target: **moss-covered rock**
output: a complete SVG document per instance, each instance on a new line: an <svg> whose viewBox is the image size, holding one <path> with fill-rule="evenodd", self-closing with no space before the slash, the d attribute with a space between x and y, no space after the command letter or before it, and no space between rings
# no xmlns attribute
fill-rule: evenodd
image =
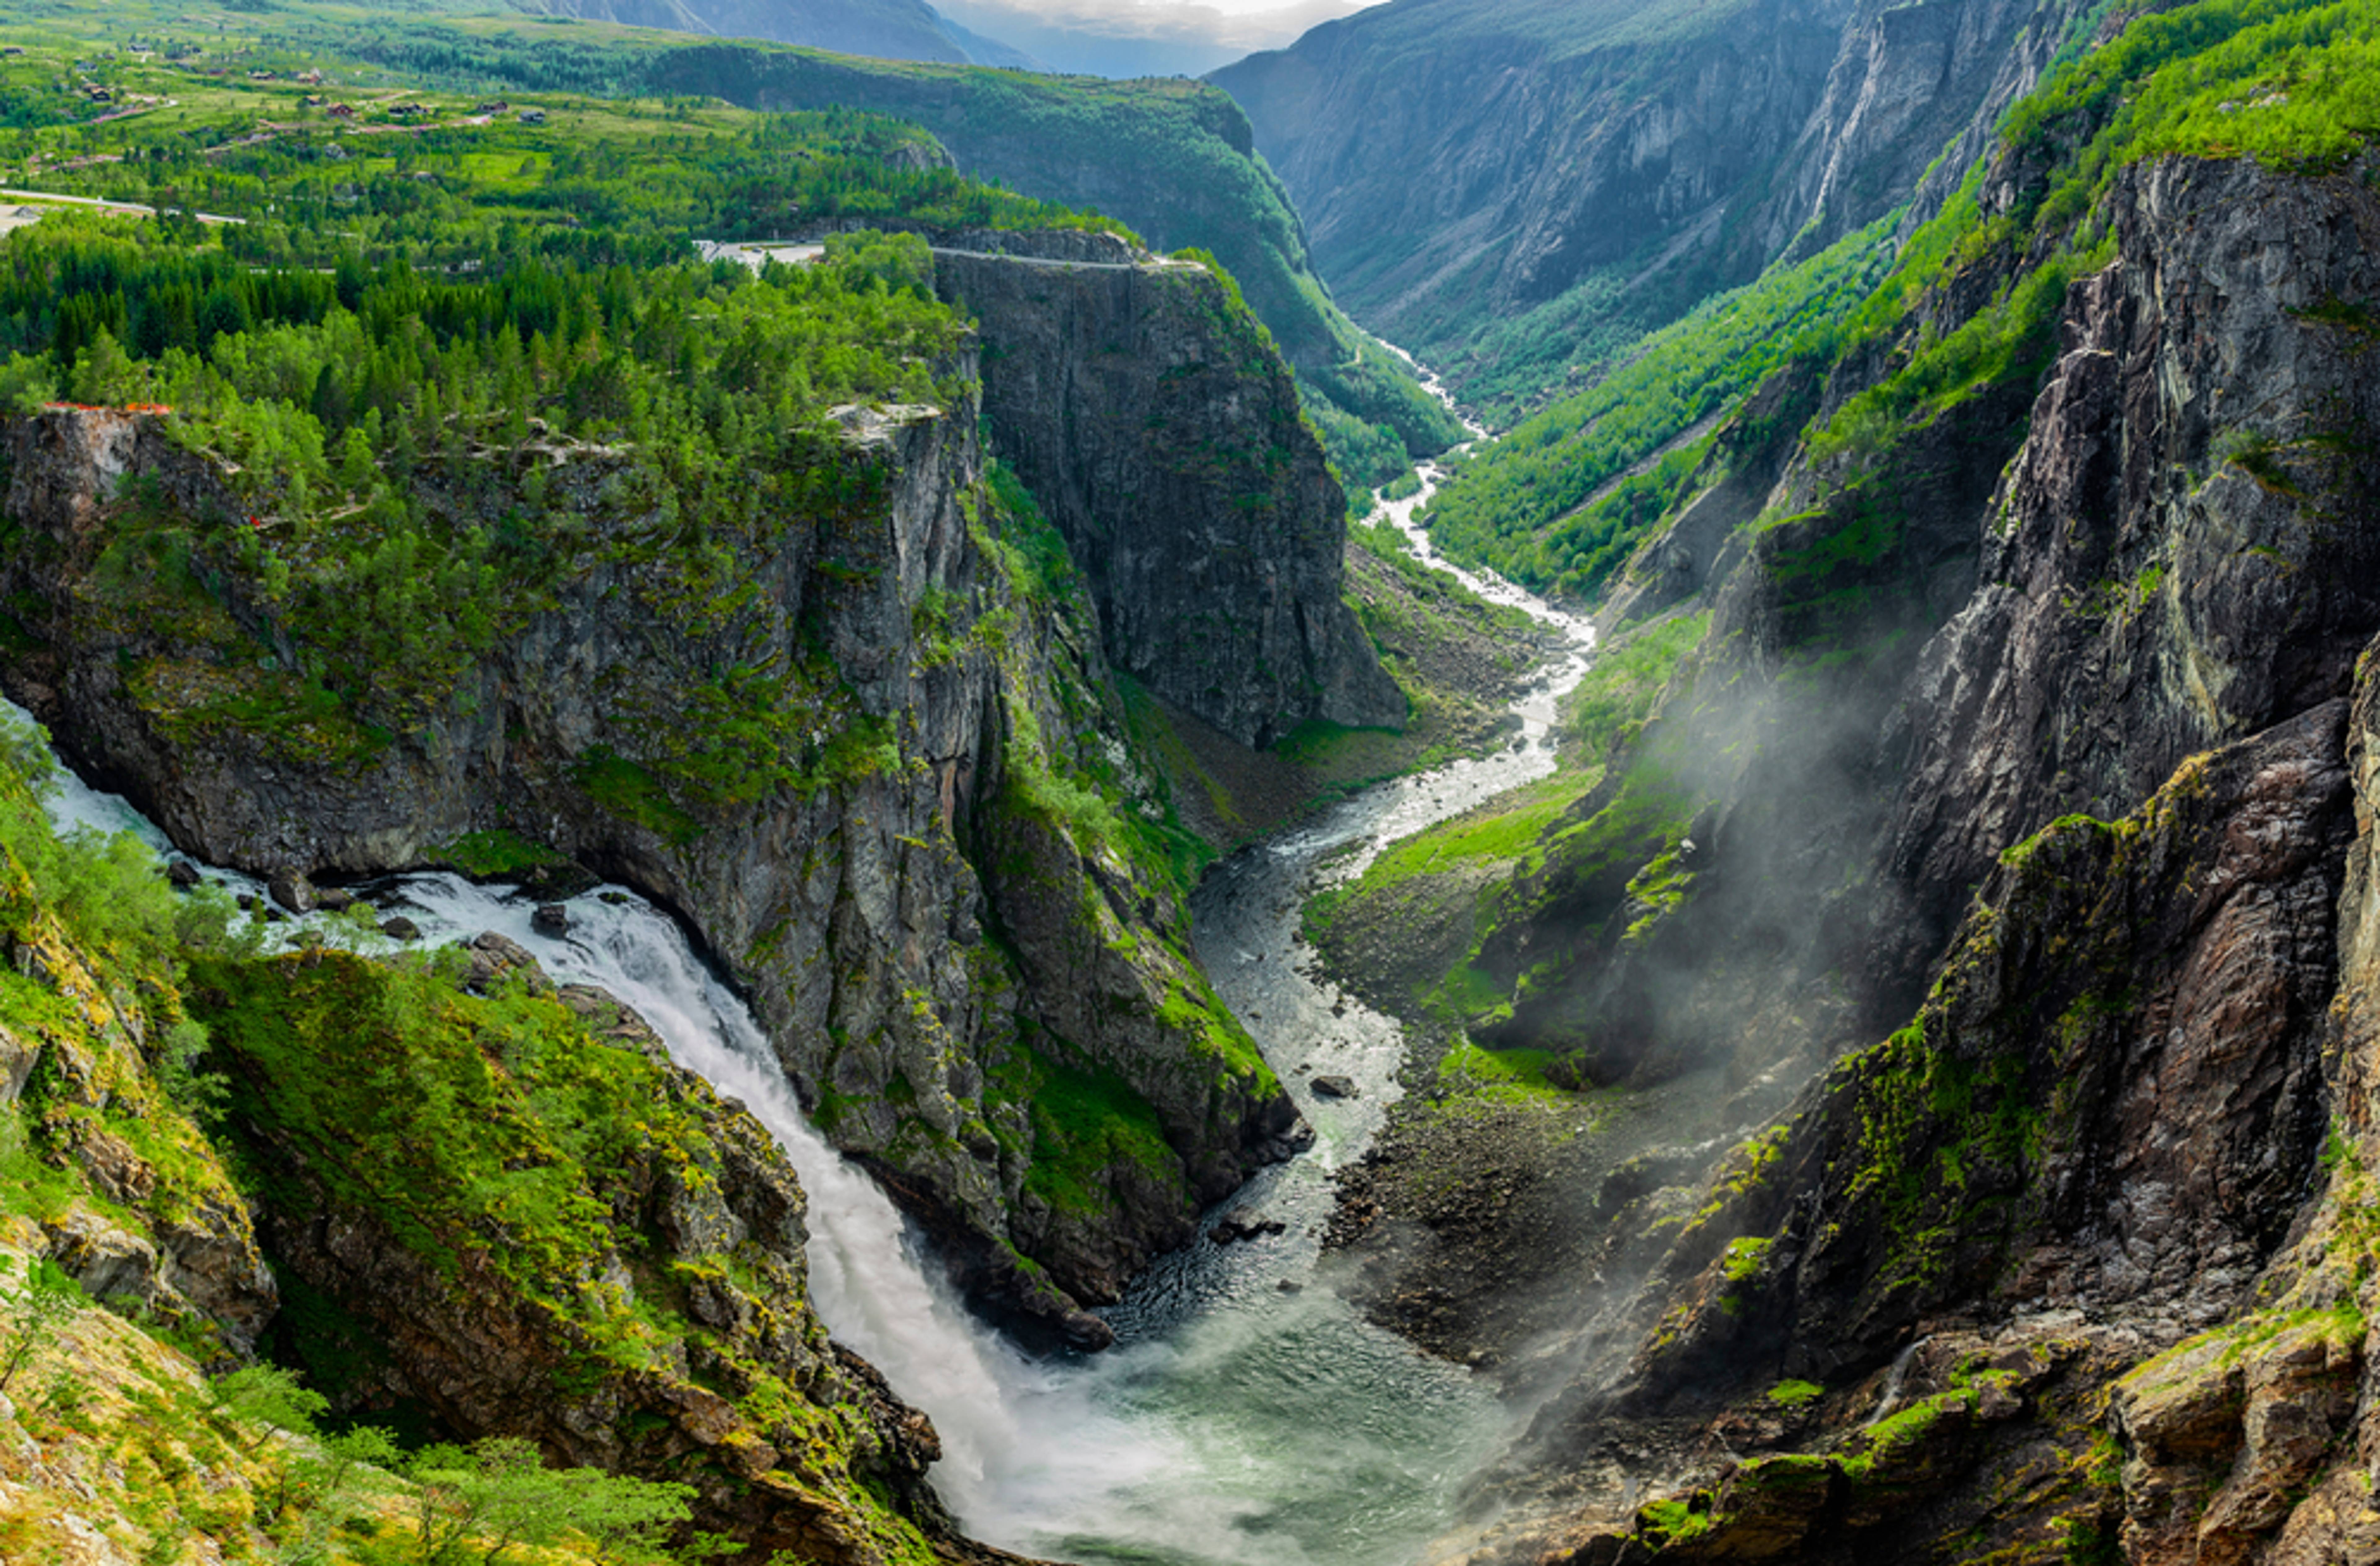
<svg viewBox="0 0 2380 1566"><path fill-rule="evenodd" d="M940 1446L925 1417L899 1404L873 1374L834 1349L807 1302L803 1193L766 1130L669 1062L657 1038L614 1000L584 989L557 995L527 961L490 967L483 995L455 987L470 970L435 956L409 969L319 951L271 961L204 961L193 970L193 1003L234 1086L227 1124L244 1182L259 1197L267 1247L310 1297L282 1339L351 1415L393 1413L459 1437L519 1436L571 1463L693 1484L703 1520L758 1547L837 1563L923 1562L948 1523L923 1478Z"/></svg>
<svg viewBox="0 0 2380 1566"><path fill-rule="evenodd" d="M191 1062L205 1039L186 1016L175 965L173 902L146 851L126 844L61 846L20 777L0 765L0 934L10 965L0 973L0 1177L11 1195L0 1207L15 1243L53 1258L99 1300L171 1329L210 1363L225 1363L251 1351L278 1306L277 1284L258 1247L250 1208L193 1111L204 1109L208 1092Z"/></svg>
<svg viewBox="0 0 2380 1566"><path fill-rule="evenodd" d="M1107 1297L1186 1207L1261 1162L1290 1110L1188 963L1181 880L1196 857L1169 819L1160 777L1138 757L1081 572L1026 491L983 458L971 348L940 365L951 407L849 407L785 439L765 487L783 511L680 520L649 502L630 450L529 440L467 485L425 469L417 498L434 525L464 535L517 510L550 521L539 579L501 596L445 674L389 698L328 698L309 679L346 652L316 645L281 601L217 465L171 441L153 416L67 411L13 422L7 577L29 633L0 676L55 724L69 753L115 776L176 840L201 857L269 875L358 873L436 864L558 882L572 864L625 881L686 916L749 996L792 1080L843 1148L884 1171L987 1309L1039 1341L1099 1339L1079 1300ZM990 1093L1032 1026L1064 1038L1160 1111L1172 1152L1192 1173L1053 1227L1024 1196L1037 1147L1025 1105ZM1152 295L1148 321L1196 342L1247 320L1194 287ZM1098 954L1103 991L1137 999L1075 1019L1076 965ZM1281 391L1277 364L1220 357L1201 374ZM1338 514L1322 537L1262 534L1250 548L1312 547L1337 566ZM1208 454L1227 466L1252 459L1222 412ZM1286 722L1307 710L1306 675L1282 674Z"/></svg>

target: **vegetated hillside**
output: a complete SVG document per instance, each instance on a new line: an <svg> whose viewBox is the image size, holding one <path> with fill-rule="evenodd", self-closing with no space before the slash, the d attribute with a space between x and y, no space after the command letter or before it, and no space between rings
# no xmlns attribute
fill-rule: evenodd
<svg viewBox="0 0 2380 1566"><path fill-rule="evenodd" d="M724 43L572 18L354 13L330 3L285 6L226 31L194 30L160 12L134 41L176 63L107 54L122 18L90 0L67 0L41 21L72 53L98 55L87 76L103 88L119 83L176 103L141 112L158 126L215 126L224 111L261 106L230 89L247 72L334 66L338 82L400 90L433 84L484 97L526 92L669 98L672 123L699 125L718 117L718 98L759 109L868 109L926 126L970 177L1063 205L1105 211L1162 249L1200 248L1220 260L1297 371L1305 406L1349 480L1377 485L1462 438L1462 429L1402 362L1352 325L1314 273L1298 220L1279 184L1252 150L1245 118L1224 95L1193 81L1115 83L966 67L873 61L758 43ZM22 125L86 122L108 111L30 60L0 65L25 94ZM738 237L756 237L832 215L835 211L778 207ZM300 115L301 83L271 103L275 115ZM209 128L200 144L233 136ZM582 122L603 117L578 106Z"/></svg>
<svg viewBox="0 0 2380 1566"><path fill-rule="evenodd" d="M264 929L218 887L170 885L164 865L130 837L55 834L36 797L55 777L41 734L13 717L0 726L0 904L14 962L0 990L0 1414L11 1436L4 1524L10 1551L27 1560L171 1559L197 1542L234 1560L419 1560L540 1545L563 1559L662 1561L678 1524L850 1566L921 1559L950 1524L921 1478L935 1436L862 1363L832 1347L807 1302L801 1195L783 1156L752 1118L671 1064L643 1025L601 990L554 988L496 937L481 951L367 959L310 948L269 955ZM341 938L374 940L360 905ZM540 1474L541 1449L584 1466Z"/></svg>
<svg viewBox="0 0 2380 1566"><path fill-rule="evenodd" d="M1347 322L1313 270L1297 214L1270 172L1253 153L1245 121L1227 97L1202 84L1178 80L1109 83L960 68L897 67L786 51L708 48L681 51L655 64L654 86L664 91L706 90L758 108L811 108L844 103L914 121L933 131L969 175L1052 200L1111 212L1161 249L1197 247L1222 261L1298 373L1312 409L1351 480L1377 483L1462 438L1460 428L1401 363Z"/></svg>
<svg viewBox="0 0 2380 1566"><path fill-rule="evenodd" d="M548 125L456 114L431 95L443 129L309 120L201 160L131 121L34 134L38 158L106 136L128 155L60 172L102 187L141 172L247 224L117 220L55 210L3 241L9 455L10 686L196 853L273 874L346 873L438 862L516 873L577 859L678 909L747 989L793 1080L837 1143L883 1171L986 1308L1033 1336L1104 1340L1078 1303L1101 1300L1294 1131L1295 1112L1189 955L1183 894L1204 850L1177 829L1115 670L1246 742L1320 722L1394 722L1404 709L1339 595L1343 504L1260 328L1211 269L1153 260L1086 220L978 186L915 156L917 132L851 114L772 120L556 101ZM1103 463L1144 488L1154 575L1071 557L1063 528L1108 525L1055 493L1050 516L984 452L980 341L1057 383L1086 382L1105 343L1035 302L1067 267L1029 254L976 260L983 336L936 296L936 261L915 234L836 233L818 265L765 269L686 260L682 234L729 190L763 215L777 201L956 229L973 249L1110 247L1084 287L1132 279L1131 319L1151 350L1109 389L1136 412L1100 435ZM990 435L1031 459L1075 409L1003 394ZM1167 524L1167 503L1196 508L1203 532ZM986 281L1006 267L1028 281L998 299Z"/></svg>
<svg viewBox="0 0 2380 1566"><path fill-rule="evenodd" d="M1645 336L1628 359L1588 389L1558 401L1469 456L1429 502L1423 516L1435 543L1452 557L1482 564L1536 589L1575 601L1596 601L1680 504L1719 481L1742 439L1718 428L1780 364L1827 355L1840 344L1843 320L1866 296L1895 259L1894 218L1886 218L1800 264L1776 266L1754 283L1716 297L1676 323Z"/></svg>
<svg viewBox="0 0 2380 1566"><path fill-rule="evenodd" d="M1050 201L1109 212L1161 249L1201 248L1230 270L1298 373L1308 408L1349 479L1375 485L1463 438L1460 426L1402 364L1347 321L1313 271L1299 221L1279 183L1253 152L1245 119L1225 95L1196 82L1170 79L1118 83L954 66L901 64L758 44L696 42L654 32L583 24L562 28L493 19L445 21L375 17L358 24L322 7L276 12L255 56L269 59L276 43L368 64L410 83L429 79L474 90L565 91L724 99L758 110L860 108L916 122L934 133L967 176Z"/></svg>
<svg viewBox="0 0 2380 1566"><path fill-rule="evenodd" d="M1001 67L1031 67L1035 62L1022 51L958 25L923 0L544 0L526 8L556 15L730 38L764 39L852 55L905 60L966 62Z"/></svg>
<svg viewBox="0 0 2380 1566"><path fill-rule="evenodd" d="M1321 273L1356 318L1444 369L1466 399L1508 416L1601 374L1637 335L1680 317L1715 291L1748 282L1773 260L1804 258L1906 201L1945 147L1951 184L1981 148L1962 136L1979 111L2020 91L2088 7L2063 0L1953 0L1916 8L1851 0L1737 0L1733 3L1534 6L1500 0L1399 0L1312 30L1289 49L1254 56L1213 74L1248 112L1257 143L1299 203Z"/></svg>
<svg viewBox="0 0 2380 1566"><path fill-rule="evenodd" d="M1704 631L1666 664L1643 722L1594 720L1611 746L1595 786L1551 816L1425 835L1327 912L1330 941L1436 954L1396 977L1408 1007L1463 1034L1351 1193L1339 1234L1374 1313L1455 1357L1509 1361L1516 1384L1560 1383L1495 1488L1505 1515L1465 1560L2355 1560L2374 1517L2362 1483L2373 1294L2368 791L2379 534L2367 347L2380 266L2370 133L2380 17L2370 5L2214 0L2132 18L2014 109L1981 165L1821 352L1782 365L1714 439L1730 475L1672 514L1652 553L1693 529ZM1478 1123L1484 1158L1443 1127Z"/></svg>

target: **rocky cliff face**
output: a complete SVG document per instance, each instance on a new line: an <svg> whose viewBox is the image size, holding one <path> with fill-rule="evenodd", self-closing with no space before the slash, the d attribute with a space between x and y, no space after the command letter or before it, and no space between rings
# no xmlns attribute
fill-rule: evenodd
<svg viewBox="0 0 2380 1566"><path fill-rule="evenodd" d="M1761 1560L1844 1563L1907 1560L1914 1539L1932 1550L2088 1547L2087 1559L2168 1561L2330 1559L2366 1525L2362 1498L2342 1502L2335 1464L2365 1419L2355 1389L2367 1358L2363 1149L2324 1123L2365 1113L2364 1067L2338 1050L2338 1026L2362 1006L2351 977L2365 847L2346 747L2363 744L2346 700L2335 700L2187 763L2138 811L2112 822L2072 817L2010 851L1983 891L1926 1005L1908 1028L1841 1062L1770 1132L1740 1149L1656 1262L1632 1330L1607 1317L1595 1374L1540 1417L1537 1434L1552 1450L1577 1454L1612 1430L1706 1429L1744 1458L1667 1512L1582 1514L1517 1529L1480 1560L1517 1560L1560 1539L1568 1560ZM1667 1463L1697 1466L1672 1433Z"/></svg>
<svg viewBox="0 0 2380 1566"><path fill-rule="evenodd" d="M2366 1062L2356 1046L2369 941L2362 712L2371 702L2372 407L2356 327L2379 281L2380 209L2358 176L2283 175L2250 162L2171 159L2119 173L2108 206L2113 261L2071 284L2041 380L1979 383L1876 449L1798 455L1718 572L1710 632L1646 733L1510 888L1475 964L1512 985L1510 1011L1475 1019L1493 1038L1565 1050L1579 1080L1642 1086L1701 1068L1720 1108L1695 1123L1739 1143L1712 1177L1691 1147L1590 1169L1556 1241L1575 1256L1564 1325L1526 1367L1566 1379L1509 1479L1524 1490L1572 1484L1576 1499L1504 1534L1476 1559L1882 1560L2069 1547L2077 1560L2354 1559L2369 1503L2338 1488L2363 1426ZM1628 1475L1697 1474L1708 1487L1638 1513L1611 1505ZM1828 408L1891 368L1853 358L1813 395ZM1527 1348L1451 1335L1451 1352Z"/></svg>
<svg viewBox="0 0 2380 1566"><path fill-rule="evenodd" d="M1319 264L1354 308L1396 341L1429 342L1421 323L1455 308L1463 291L1481 288L1493 313L1505 316L1554 298L1595 272L1628 263L1666 236L1709 223L1725 199L1777 157L1814 108L1845 18L1841 7L1764 4L1733 15L1725 30L1682 45L1641 49L1605 16L1585 23L1584 38L1542 38L1488 6L1441 7L1439 48L1417 52L1376 44L1374 36L1430 20L1433 7L1408 4L1378 18L1361 16L1318 28L1286 51L1254 56L1214 74L1249 113L1259 148L1280 171L1306 218ZM1631 87L1639 71L1660 87Z"/></svg>
<svg viewBox="0 0 2380 1566"><path fill-rule="evenodd" d="M627 454L560 446L516 455L585 526L588 547L545 607L492 641L439 710L400 733L304 714L290 671L304 662L237 561L200 544L190 575L115 573L128 515L206 521L236 513L203 461L177 449L146 416L60 412L12 425L11 570L26 637L6 675L80 763L123 787L192 854L268 874L342 875L437 861L469 833L549 848L684 912L749 995L792 1077L841 1147L870 1161L939 1234L986 1306L1034 1331L1104 1340L1075 1302L1098 1298L1257 1160L1279 1156L1294 1111L1188 958L1179 897L1137 844L1159 785L1133 759L1096 634L1058 564L1033 565L1026 516L1008 516L983 482L970 366L959 366L960 406L844 411L839 430L814 448L820 508L690 551L664 521L620 505ZM1031 1102L1048 1072L1088 1073L1108 1103L1156 1128L1129 1170L1037 1123ZM1056 1024L1086 1003L1100 1027L1077 1038ZM1037 919L996 921L995 909L1038 900Z"/></svg>
<svg viewBox="0 0 2380 1566"><path fill-rule="evenodd" d="M1852 965L1858 1026L1888 1029L1913 1009L1969 894L2008 845L2068 812L2117 816L2151 793L2188 754L2252 733L2338 693L2380 609L2361 587L2367 542L2357 528L2320 528L2309 516L2363 492L2350 433L2372 419L2350 338L2313 307L2369 288L2364 199L2350 181L2284 181L2251 164L2174 161L2128 174L2114 200L2119 261L2071 288L2054 366L2041 388L1981 388L1877 458L1796 462L1739 539L1742 561L1718 593L1705 660L1641 748L1637 768L1581 806L1579 819L1668 788L1693 841L1694 903L1795 971ZM1604 1080L1683 1044L1694 941L1668 950L1655 929L1622 940L1618 912L1642 857L1557 854L1512 892L1508 928L1484 955L1520 984L1508 1033L1585 1050ZM1862 867L1849 885L1793 903L1772 889L1844 860ZM1552 931L1565 931L1567 957L1533 975ZM2230 407L2245 375L2260 389L2253 407ZM2317 548L2340 572L2306 577ZM1620 1014L1642 1018L1651 1033L1614 1027Z"/></svg>
<svg viewBox="0 0 2380 1566"><path fill-rule="evenodd" d="M350 1415L399 1408L459 1438L518 1437L568 1465L679 1478L699 1492L700 1524L759 1548L848 1566L912 1560L927 1534L953 1532L924 1475L941 1448L929 1421L894 1400L871 1367L832 1344L808 1301L804 1195L782 1152L757 1120L670 1062L660 1039L614 997L585 986L557 990L523 950L492 934L476 941L462 980L505 1009L402 989L361 960L319 953L257 965L200 965L193 1001L236 1084L224 1135L267 1196L260 1207L265 1242L298 1294L281 1343ZM408 1154L390 1159L374 1111L319 1077L324 1029L341 1038L340 1071L367 1083L394 1065L422 1097L456 1096L516 1128L505 1164L577 1188L492 1204L473 1232L450 1226L454 1187L489 1179L468 1138L425 1124ZM638 1082L639 1119L602 1129L603 1158L582 1166L474 1069L497 1038L514 1077L580 1084L580 1115L601 1115L597 1074ZM644 1340L602 1301L607 1289L662 1326ZM577 1251L576 1276L558 1275L552 1264Z"/></svg>
<svg viewBox="0 0 2380 1566"><path fill-rule="evenodd" d="M1920 6L1767 0L1721 10L1592 8L1548 17L1464 0L1406 0L1316 29L1286 50L1254 55L1212 76L1246 108L1259 149L1280 172L1307 222L1318 267L1358 320L1464 377L1493 371L1506 355L1547 358L1543 336L1577 343L1617 320L1642 330L1671 320L1715 289L1747 282L1778 257L1807 254L1898 206L1932 165L1922 218L1985 152L1997 110L2032 83L2079 6L2014 0L1949 0ZM1497 326L1577 291L1572 304L1539 318L1526 345L1492 341Z"/></svg>
<svg viewBox="0 0 2380 1566"><path fill-rule="evenodd" d="M1460 424L1400 365L1354 328L1315 271L1303 222L1273 171L1256 152L1247 118L1226 93L1179 77L1142 79L1124 89L1069 77L912 67L799 52L723 44L671 51L651 62L648 91L715 95L761 110L861 108L909 121L932 132L965 173L1047 200L1112 215L1161 250L1196 246L1219 256L1299 375L1306 395L1367 425L1387 425L1415 457L1439 452L1463 439Z"/></svg>
<svg viewBox="0 0 2380 1566"><path fill-rule="evenodd" d="M2116 204L2119 262L2077 286L2069 303L2060 358L2033 411L2030 439L2004 484L1985 545L1985 586L1926 650L1905 720L1886 739L1908 747L1883 859L1920 917L1884 962L1923 964L1956 911L1953 890L1980 877L2002 845L2070 809L2108 814L2143 795L2184 757L2339 694L2380 610L2369 580L2376 541L2356 521L2370 489L2359 436L2380 417L2351 333L2320 321L2323 302L2371 297L2380 211L2353 181L2279 181L2252 164L2176 161L2142 169Z"/></svg>
<svg viewBox="0 0 2380 1566"><path fill-rule="evenodd" d="M2082 24L2090 7L2052 0L1983 0L1981 4L1861 5L1848 19L1819 99L1767 182L1730 212L1736 230L1727 245L1725 264L1732 275L1773 258L1808 255L1915 195L1907 221L1912 225L1931 216L1969 171L1993 149L1993 130L2007 106L2031 90L2070 30Z"/></svg>
<svg viewBox="0 0 2380 1566"><path fill-rule="evenodd" d="M169 1034L182 1019L180 999L155 963L86 946L48 907L18 856L0 849L0 917L13 983L6 1025L0 1025L0 1109L15 1165L10 1244L50 1256L95 1300L174 1328L220 1362L250 1354L280 1305L277 1284L258 1245L250 1207L188 1111L164 1091L156 1066L170 1054ZM12 776L0 789L0 809L37 812Z"/></svg>
<svg viewBox="0 0 2380 1566"><path fill-rule="evenodd" d="M1105 235L1075 238L1096 255L987 255L974 250L984 239L961 234L936 259L940 288L979 320L985 346L984 406L996 451L1014 467L1061 531L1086 576L1109 663L1243 743L1260 748L1312 718L1354 726L1402 726L1406 705L1341 598L1345 500L1298 407L1297 392L1257 325L1203 266L1154 260Z"/></svg>

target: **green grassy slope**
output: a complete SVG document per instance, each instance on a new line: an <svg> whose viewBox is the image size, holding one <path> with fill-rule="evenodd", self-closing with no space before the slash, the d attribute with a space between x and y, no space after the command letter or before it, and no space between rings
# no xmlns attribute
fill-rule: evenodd
<svg viewBox="0 0 2380 1566"><path fill-rule="evenodd" d="M524 0L519 9L732 38L759 38L884 58L1025 66L1030 62L1022 52L959 27L922 0Z"/></svg>
<svg viewBox="0 0 2380 1566"><path fill-rule="evenodd" d="M2102 258L2107 236L2092 213L2119 167L2155 154L2252 155L2289 168L2334 166L2355 154L2380 126L2380 10L2366 0L2211 0L2137 20L2096 54L2079 55L2010 114L2001 132L2009 154L2049 171L2012 209L1985 217L1970 182L1935 220L1895 246L1885 223L1797 267L1779 267L1645 341L1633 358L1590 390L1554 404L1470 462L1433 502L1427 518L1442 548L1542 588L1589 600L1701 480L1682 454L1647 463L1703 419L1735 407L1774 368L1800 355L1833 359L1903 339L1888 376L1808 435L1817 452L1876 452L1982 387L2038 368L2067 281ZM1943 275L1983 265L2002 280L1983 307L1953 330L1915 333L1909 311ZM1597 490L1640 464L1644 471L1606 493Z"/></svg>
<svg viewBox="0 0 2380 1566"><path fill-rule="evenodd" d="M1254 152L1246 120L1225 95L1206 84L1183 80L1103 81L951 67L899 66L793 51L718 46L681 52L655 64L653 85L663 91L707 90L754 107L810 109L839 103L908 119L933 132L970 175L1049 200L1112 213L1162 249L1195 246L1211 252L1237 278L1251 308L1272 332L1309 397L1367 426L1387 426L1413 456L1434 453L1461 438L1453 420L1339 310L1312 268L1301 226L1281 186ZM1378 462L1357 466L1351 478L1378 474ZM1351 450L1343 431L1333 455Z"/></svg>
<svg viewBox="0 0 2380 1566"><path fill-rule="evenodd" d="M1335 456L1353 479L1379 483L1415 456L1436 452L1462 438L1459 424L1339 310L1312 267L1301 225L1279 182L1255 153L1245 118L1226 94L1203 83L1177 79L1118 82L951 65L873 60L764 43L725 42L598 23L456 14L396 17L332 5L277 10L243 42L242 63L327 56L358 63L365 78L441 84L461 91L577 92L612 97L662 96L695 115L706 99L762 110L854 108L905 118L934 133L967 175L1049 201L1110 212L1160 249L1203 248L1230 270L1294 368ZM48 24L85 38L101 33L103 13L67 0ZM154 14L161 36L184 30L163 9Z"/></svg>
<svg viewBox="0 0 2380 1566"><path fill-rule="evenodd" d="M1594 596L1673 506L1690 497L1697 483L1701 448L1690 443L1650 461L1705 420L1734 406L1779 363L1831 346L1845 311L1862 300L1893 256L1888 218L1797 266L1776 268L1753 285L1718 296L1684 320L1646 338L1633 358L1590 389L1551 405L1473 457L1427 507L1427 522L1441 549L1537 588L1582 598Z"/></svg>

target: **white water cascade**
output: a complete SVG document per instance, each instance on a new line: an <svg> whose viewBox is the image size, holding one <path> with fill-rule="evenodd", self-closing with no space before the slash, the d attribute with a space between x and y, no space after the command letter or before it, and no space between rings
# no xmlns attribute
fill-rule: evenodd
<svg viewBox="0 0 2380 1566"><path fill-rule="evenodd" d="M431 946L495 930L528 949L556 981L600 985L638 1012L664 1040L674 1060L747 1107L785 1149L809 1198L809 1269L813 1303L836 1338L887 1372L901 1395L932 1414L946 1454L932 1476L946 1500L981 1536L1027 1539L1044 1520L1148 1477L1180 1455L1098 1412L1067 1378L1029 1362L974 1320L924 1264L912 1232L882 1190L833 1150L809 1123L750 1012L704 963L674 919L629 890L604 886L566 903L571 929L552 937L532 928L533 902L500 886L479 885L450 872L402 876L359 889L381 912L403 911ZM163 856L173 851L166 836L127 801L63 772L49 811L57 828L131 833ZM266 896L261 881L205 866L201 873L240 895ZM292 918L289 930L323 922Z"/></svg>
<svg viewBox="0 0 2380 1566"><path fill-rule="evenodd" d="M877 1366L903 1397L932 1416L946 1451L932 1479L968 1533L991 1544L1094 1566L1394 1566L1451 1526L1461 1485L1500 1449L1512 1417L1468 1372L1433 1360L1363 1320L1326 1285L1308 1288L1333 1200L1329 1173L1366 1147L1396 1095L1404 1043L1397 1025L1305 971L1313 953L1297 940L1297 908L1326 856L1333 876L1352 876L1390 843L1552 771L1554 704L1584 674L1592 631L1511 584L1457 570L1437 557L1413 518L1441 474L1425 464L1421 493L1380 507L1425 560L1491 601L1516 605L1565 634L1572 651L1563 665L1514 705L1522 731L1507 749L1367 789L1307 825L1217 865L1195 899L1197 945L1221 996L1246 1025L1318 1133L1311 1153L1262 1172L1225 1204L1283 1220L1285 1233L1226 1246L1205 1237L1158 1262L1109 1317L1120 1341L1104 1354L1029 1361L962 1309L883 1191L831 1148L806 1120L759 1026L668 915L625 889L604 887L568 902L569 934L540 934L526 897L450 874L405 875L354 889L384 912L403 910L433 943L496 930L529 949L558 981L600 985L645 1015L678 1062L744 1102L785 1147L808 1195L812 1301L834 1335ZM68 779L50 804L59 825L131 832L163 854L164 835L122 800ZM1323 1100L1305 1085L1323 1072L1353 1077L1357 1097ZM251 879L204 870L240 893L265 895Z"/></svg>

